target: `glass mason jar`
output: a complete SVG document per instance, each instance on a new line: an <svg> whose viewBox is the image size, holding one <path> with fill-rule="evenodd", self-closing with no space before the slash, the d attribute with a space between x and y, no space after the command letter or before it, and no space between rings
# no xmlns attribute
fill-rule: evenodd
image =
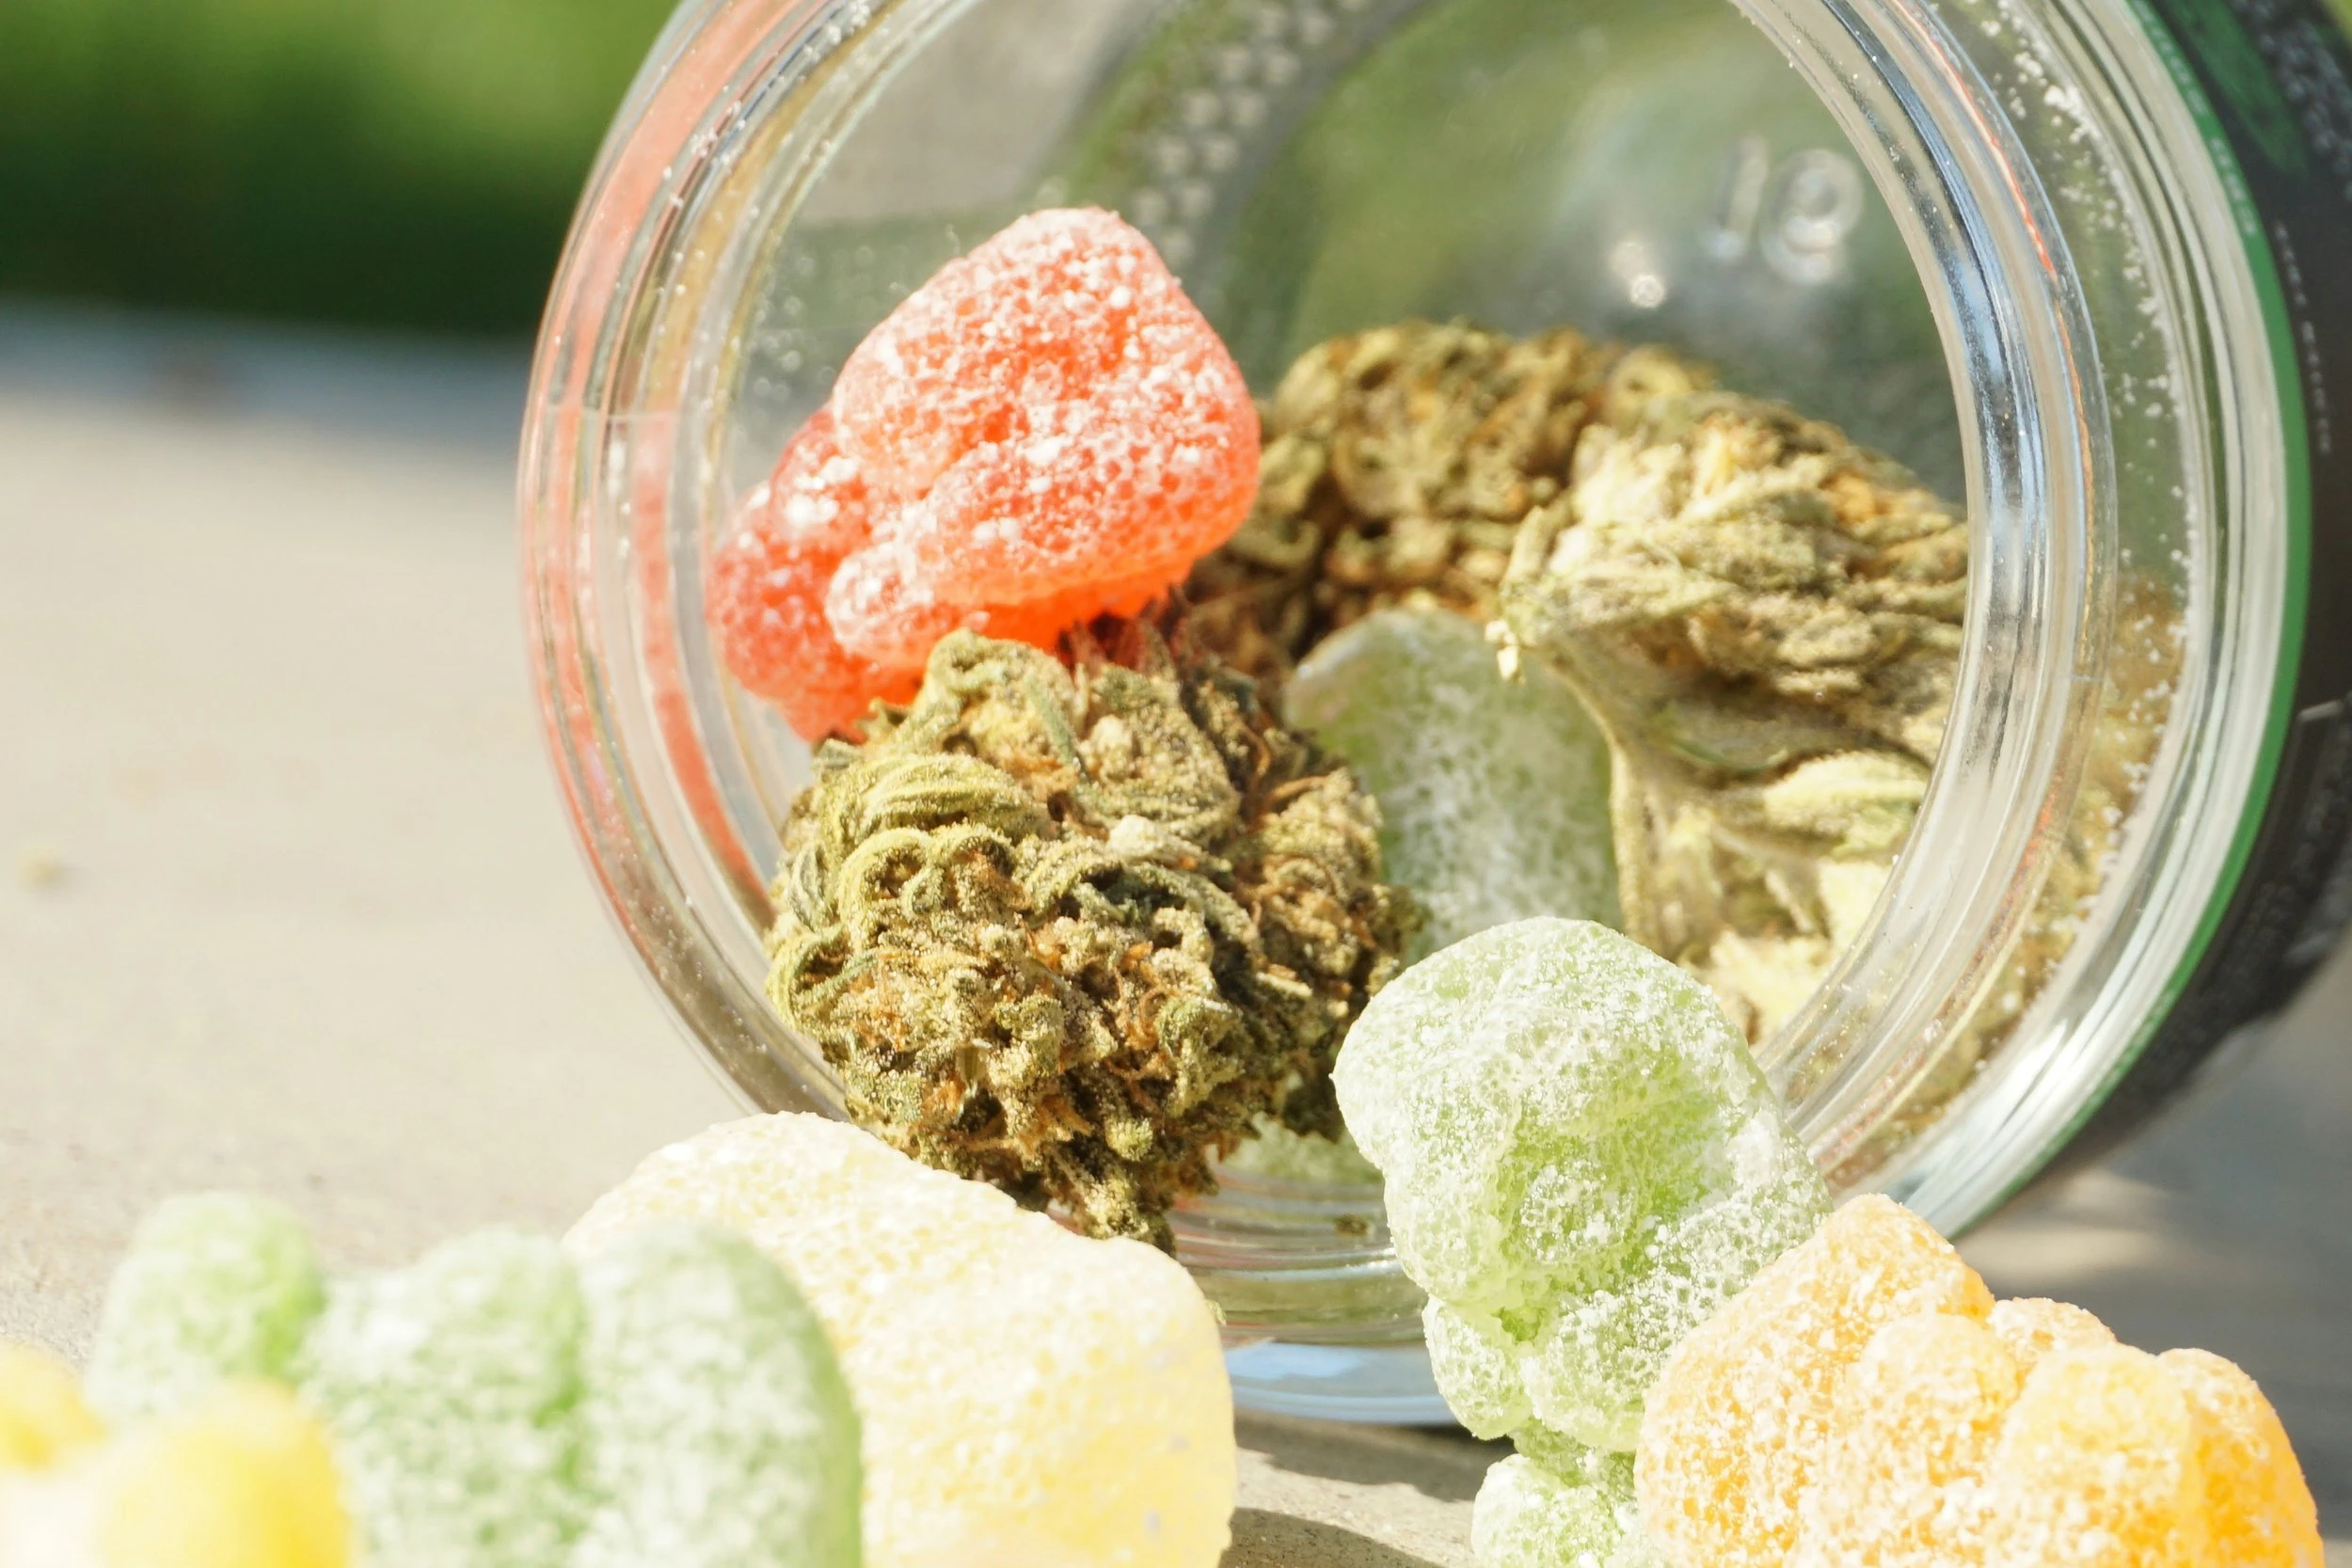
<svg viewBox="0 0 2352 1568"><path fill-rule="evenodd" d="M1263 393L1297 352L1327 336L1416 316L1666 343L1907 462L1972 519L1965 654L1928 797L1874 911L1808 1005L1757 1049L1834 1182L1891 1191L1951 1231L2129 1131L2185 1079L2286 1002L2352 916L2352 617L2326 610L2352 576L2352 55L2321 0L695 0L669 26L621 113L582 204L539 343L520 485L532 655L572 822L621 927L685 1027L751 1104L840 1112L837 1085L761 993L782 813L809 775L807 748L718 665L699 613L706 551L866 330L945 261L1031 207L1111 206L1152 235ZM1443 1418L1418 1346L1418 1297L1386 1246L1376 1191L1237 1175L1177 1215L1178 1250L1224 1313L1245 1405L1367 1419Z"/></svg>

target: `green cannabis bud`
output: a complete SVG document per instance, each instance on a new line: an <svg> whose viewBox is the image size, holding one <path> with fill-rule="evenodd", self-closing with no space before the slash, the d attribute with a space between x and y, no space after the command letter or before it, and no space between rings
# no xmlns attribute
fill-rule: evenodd
<svg viewBox="0 0 2352 1568"><path fill-rule="evenodd" d="M1340 762L1274 721L1248 679L1193 645L1183 627L1110 621L1069 638L1074 670L1038 649L959 632L939 642L913 705L869 720L863 743L830 741L817 754L818 777L788 814L769 991L784 1019L821 1047L859 1122L925 1163L997 1184L1030 1205L1057 1204L1092 1233L1171 1242L1167 1212L1184 1195L1214 1189L1211 1162L1232 1148L1262 1113L1300 1132L1341 1131L1327 1076L1347 1025L1396 967L1409 928L1408 900L1382 882L1377 807Z"/></svg>
<svg viewBox="0 0 2352 1568"><path fill-rule="evenodd" d="M1591 430L1578 449L1571 485L1524 525L1501 595L1504 662L1539 656L1564 674L1601 723L1612 746L1613 833L1626 932L1707 978L1756 1039L1768 1035L1806 999L1869 910L1917 809L1951 703L1966 591L1966 522L1894 462L1855 446L1839 430L1758 400L1704 390L1658 397L1623 422Z"/></svg>
<svg viewBox="0 0 2352 1568"><path fill-rule="evenodd" d="M1323 637L1375 610L1396 605L1450 610L1488 621L1519 527L1531 510L1563 490L1582 432L1626 417L1657 397L1705 386L1705 373L1664 351L1597 344L1565 327L1520 340L1461 324L1407 323L1331 340L1307 352L1286 372L1263 418L1265 444L1257 505L1242 531L1197 567L1187 587L1200 639L1246 673L1279 679Z"/></svg>

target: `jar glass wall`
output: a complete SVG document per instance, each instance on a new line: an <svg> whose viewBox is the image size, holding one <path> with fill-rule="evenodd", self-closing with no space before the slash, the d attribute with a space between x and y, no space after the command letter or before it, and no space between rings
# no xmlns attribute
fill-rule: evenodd
<svg viewBox="0 0 2352 1568"><path fill-rule="evenodd" d="M687 1028L752 1104L839 1112L838 1086L761 994L780 821L809 775L807 748L721 669L700 618L704 555L864 334L940 264L1027 209L1089 202L1117 209L1153 238L1263 394L1296 353L1328 336L1414 317L1657 341L1718 366L1724 382L1836 423L1968 504L1969 602L1958 694L1925 804L1877 906L1814 998L1758 1051L1834 1180L1897 1191L1947 1230L1979 1218L2045 1165L2141 1055L2232 898L2282 743L2299 612L2291 417L2230 169L2152 25L2117 0L1938 8L1888 0L721 0L681 11L630 97L588 193L552 302L532 392L522 496L534 654L561 777L591 864L630 941ZM1376 1186L1316 1186L1240 1173L1177 1216L1179 1252L1227 1315L1239 1398L1261 1406L1386 1419L1441 1417L1417 1353L1419 1298L1386 1249Z"/></svg>

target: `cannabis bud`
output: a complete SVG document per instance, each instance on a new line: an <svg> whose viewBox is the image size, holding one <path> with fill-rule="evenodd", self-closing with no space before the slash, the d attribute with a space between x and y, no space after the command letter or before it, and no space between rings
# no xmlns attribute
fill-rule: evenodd
<svg viewBox="0 0 2352 1568"><path fill-rule="evenodd" d="M786 1021L821 1046L859 1122L925 1163L995 1183L1029 1204L1057 1203L1092 1232L1171 1243L1166 1211L1184 1194L1213 1189L1212 1164L1263 1113L1300 1132L1340 1132L1327 1075L1347 1025L1397 965L1408 927L1408 901L1381 880L1377 808L1339 761L1274 722L1248 679L1192 646L1182 627L1108 621L1069 637L1074 670L1038 649L958 631L937 645L914 705L869 721L863 744L830 741L787 821L769 992Z"/></svg>
<svg viewBox="0 0 2352 1568"><path fill-rule="evenodd" d="M1262 420L1265 441L1256 509L1241 531L1196 568L1188 587L1198 636L1234 665L1261 677L1279 677L1327 634L1390 605L1447 609L1487 621L1521 520L1564 487L1580 436L1588 426L1621 420L1657 397L1705 385L1705 374L1661 350L1598 345L1565 328L1520 340L1458 324L1408 323L1331 340L1309 351L1286 373Z"/></svg>
<svg viewBox="0 0 2352 1568"><path fill-rule="evenodd" d="M1504 660L1539 656L1564 673L1603 726L1612 747L1614 832L1625 930L1708 978L1756 1038L1770 1034L1812 990L1870 907L1916 811L1952 699L1966 588L1966 523L1898 465L1777 405L1720 392L1660 396L1619 426L1593 429L1578 449L1572 485L1522 529L1501 594Z"/></svg>

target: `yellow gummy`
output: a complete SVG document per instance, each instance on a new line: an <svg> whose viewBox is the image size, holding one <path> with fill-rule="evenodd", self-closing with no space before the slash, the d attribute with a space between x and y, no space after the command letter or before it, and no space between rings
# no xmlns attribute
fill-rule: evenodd
<svg viewBox="0 0 2352 1568"><path fill-rule="evenodd" d="M221 1389L184 1418L158 1423L130 1434L109 1457L99 1528L101 1562L107 1568L346 1568L351 1532L331 1455L324 1433L285 1391L269 1386L235 1385Z"/></svg>
<svg viewBox="0 0 2352 1568"><path fill-rule="evenodd" d="M1983 1493L1987 1568L2201 1568L2224 1561L2207 1554L2204 1500L2188 1403L2154 1356L2119 1345L2053 1352L2035 1369L2009 1414L1986 1471Z"/></svg>
<svg viewBox="0 0 2352 1568"><path fill-rule="evenodd" d="M1813 1238L1777 1259L1679 1345L1647 1397L1635 1466L1641 1515L1650 1536L1676 1568L1783 1568L1796 1544L1800 1500L1824 1458L1842 1378L1883 1324L1925 1313L1947 1313L1981 1323L1991 1315L1992 1297L1980 1279L1933 1228L1891 1200L1875 1196L1854 1198L1834 1212Z"/></svg>
<svg viewBox="0 0 2352 1568"><path fill-rule="evenodd" d="M632 1226L655 1219L693 1219L739 1228L792 1275L831 1338L863 1424L865 1568L1215 1568L1227 1543L1238 1468L1230 1399L1216 1316L1180 1264L1144 1243L1077 1237L990 1187L920 1165L857 1129L818 1117L787 1114L727 1124L655 1155L580 1220L566 1245L592 1255Z"/></svg>
<svg viewBox="0 0 2352 1568"><path fill-rule="evenodd" d="M1995 1303L1987 1324L2027 1375L2049 1353L2066 1349L2090 1349L2116 1344L2115 1335L2094 1315L2082 1307L2045 1298L2010 1298Z"/></svg>
<svg viewBox="0 0 2352 1568"><path fill-rule="evenodd" d="M98 1442L103 1435L103 1426L84 1402L74 1372L61 1361L29 1346L0 1343L0 1470L47 1467L77 1449Z"/></svg>
<svg viewBox="0 0 2352 1568"><path fill-rule="evenodd" d="M2200 1470L2212 1561L2233 1568L2321 1568L2323 1549L2312 1496L2277 1415L2253 1380L2233 1363L2201 1350L2174 1350L2158 1357L2158 1364L2186 1402Z"/></svg>
<svg viewBox="0 0 2352 1568"><path fill-rule="evenodd" d="M2025 1378L2017 1361L1992 1330L1971 1318L1937 1313L1895 1321L1880 1330L1841 1380L1828 1450L1801 1506L1801 1528L1790 1568L1953 1568L1981 1560L1981 1530L1969 1486L1986 1466Z"/></svg>

